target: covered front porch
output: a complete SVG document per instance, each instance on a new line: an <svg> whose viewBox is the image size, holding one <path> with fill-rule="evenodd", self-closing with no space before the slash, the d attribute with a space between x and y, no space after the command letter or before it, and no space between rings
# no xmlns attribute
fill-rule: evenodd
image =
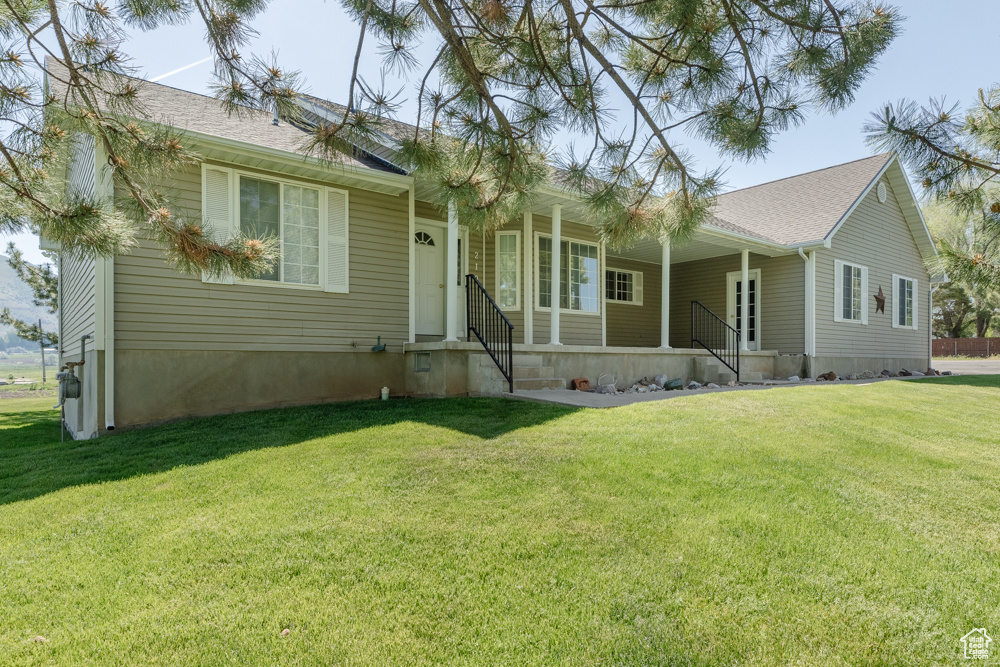
<svg viewBox="0 0 1000 667"><path fill-rule="evenodd" d="M737 232L703 227L689 240L646 239L627 249L612 249L599 239L595 228L584 223L583 207L555 192L493 234L483 235L462 228L460 210L451 209L446 220L432 220L429 206L415 219L416 334L405 350L413 355L413 394L494 393L493 383L504 377L489 370L492 361L475 333L477 310L470 310L469 282L480 284L510 324L510 351L513 380L526 387L567 386L573 378L587 377L594 386L603 374L623 383L663 373L686 380L723 381L736 376L706 349L728 345L738 351L743 365L740 379L765 379L803 373L803 356L808 350L806 323L808 283L815 255L744 236ZM699 330L693 309L716 319L733 334L725 344ZM440 284L435 285L435 254L420 246L439 242L447 251ZM440 315L434 315L432 297L435 286L444 292ZM496 336L503 327L485 326L483 336Z"/></svg>

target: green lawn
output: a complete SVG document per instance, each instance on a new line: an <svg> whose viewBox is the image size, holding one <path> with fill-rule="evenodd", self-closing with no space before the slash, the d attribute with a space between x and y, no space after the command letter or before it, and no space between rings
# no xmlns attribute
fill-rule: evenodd
<svg viewBox="0 0 1000 667"><path fill-rule="evenodd" d="M61 443L50 398L0 401L0 664L457 664L514 665L956 664L962 662L959 638L975 626L1000 636L1000 381L996 378L954 377L856 386L814 386L693 396L609 410L582 410L494 399L374 402L277 410L184 422L82 443Z"/></svg>

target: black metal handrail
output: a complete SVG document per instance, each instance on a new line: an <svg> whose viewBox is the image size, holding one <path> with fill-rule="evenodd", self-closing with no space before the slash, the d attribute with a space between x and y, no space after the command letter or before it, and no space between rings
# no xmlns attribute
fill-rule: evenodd
<svg viewBox="0 0 1000 667"><path fill-rule="evenodd" d="M741 334L713 312L698 301L691 301L691 334L692 348L699 345L707 350L726 366L736 374L737 382L740 377L740 360Z"/></svg>
<svg viewBox="0 0 1000 667"><path fill-rule="evenodd" d="M474 333L507 381L510 393L514 392L513 377L513 334L514 326L486 290L475 275L469 273L466 277L467 324L467 337L471 342Z"/></svg>

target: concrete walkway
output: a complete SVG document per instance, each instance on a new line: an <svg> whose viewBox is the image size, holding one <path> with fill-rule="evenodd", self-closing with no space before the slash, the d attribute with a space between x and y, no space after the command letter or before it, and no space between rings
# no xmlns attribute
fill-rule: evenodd
<svg viewBox="0 0 1000 667"><path fill-rule="evenodd" d="M755 391L779 388L790 388L806 386L818 386L866 385L884 381L917 379L919 378L905 378L881 378L852 381L837 381L832 383L820 382L804 382L794 383L775 381L771 384L757 384L734 387L721 387L717 389L707 389L662 391L645 393L630 393L610 395L564 389L530 390L516 390L513 395L507 393L505 397L542 402L556 403L573 407L598 408L620 407L636 403L665 400L703 394L738 391Z"/></svg>
<svg viewBox="0 0 1000 667"><path fill-rule="evenodd" d="M942 371L950 371L956 375L987 375L1000 374L1000 360L990 360L986 359L978 360L968 360L936 358L933 363L933 367L937 370Z"/></svg>

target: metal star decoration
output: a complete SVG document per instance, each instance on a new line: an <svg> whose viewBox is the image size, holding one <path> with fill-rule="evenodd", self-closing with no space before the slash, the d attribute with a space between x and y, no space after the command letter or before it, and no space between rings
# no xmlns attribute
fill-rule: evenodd
<svg viewBox="0 0 1000 667"><path fill-rule="evenodd" d="M885 310L885 306L886 298L880 285L878 292L874 297L876 304L876 313L881 311L884 315Z"/></svg>

